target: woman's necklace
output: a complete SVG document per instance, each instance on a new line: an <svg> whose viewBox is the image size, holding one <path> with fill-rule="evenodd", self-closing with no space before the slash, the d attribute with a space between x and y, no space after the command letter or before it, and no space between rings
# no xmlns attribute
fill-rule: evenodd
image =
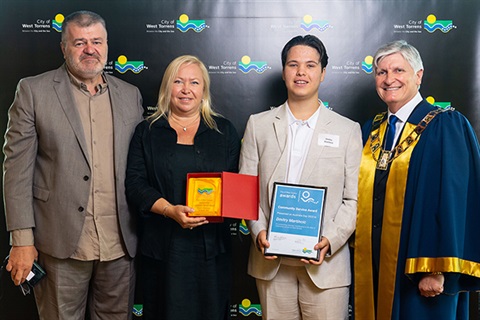
<svg viewBox="0 0 480 320"><path fill-rule="evenodd" d="M197 121L200 116L200 114L198 114L192 122L186 125L182 125L182 124L175 120L173 116L169 116L170 121L171 120L180 126L183 130L185 133L187 130L187 128Z"/></svg>

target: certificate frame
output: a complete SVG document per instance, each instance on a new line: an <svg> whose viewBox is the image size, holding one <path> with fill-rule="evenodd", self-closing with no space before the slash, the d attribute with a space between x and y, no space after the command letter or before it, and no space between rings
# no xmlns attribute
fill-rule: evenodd
<svg viewBox="0 0 480 320"><path fill-rule="evenodd" d="M265 248L264 253L265 256L282 256L319 261L319 251L312 248L320 241L323 223L325 203L327 191L327 187L314 186L286 183L274 182L272 200L271 211L267 233L267 239L270 244L270 248Z"/></svg>

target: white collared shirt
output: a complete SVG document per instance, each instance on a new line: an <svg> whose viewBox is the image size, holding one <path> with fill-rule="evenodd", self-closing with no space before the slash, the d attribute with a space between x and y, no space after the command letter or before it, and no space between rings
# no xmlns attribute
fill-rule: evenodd
<svg viewBox="0 0 480 320"><path fill-rule="evenodd" d="M393 146L395 146L398 140L403 128L411 114L415 108L423 99L420 93L418 91L417 94L413 98L397 111L394 115L398 118L398 120L395 126L396 130L394 139L393 144ZM388 111L388 118L392 115L394 114Z"/></svg>
<svg viewBox="0 0 480 320"><path fill-rule="evenodd" d="M288 157L286 177L286 183L298 183L300 179L306 159L309 148L318 118L319 114L319 109L308 119L304 121L295 118L290 109L287 102L287 108L289 128L288 137ZM319 107L320 109L321 103Z"/></svg>

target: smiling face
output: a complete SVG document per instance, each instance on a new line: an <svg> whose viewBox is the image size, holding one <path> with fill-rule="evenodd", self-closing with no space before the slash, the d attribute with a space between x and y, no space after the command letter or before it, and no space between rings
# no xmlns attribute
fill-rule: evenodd
<svg viewBox="0 0 480 320"><path fill-rule="evenodd" d="M172 112L183 117L193 115L199 112L200 106L204 91L204 83L202 71L198 65L193 63L191 64L184 64L180 67L172 85L171 94L171 99L170 103Z"/></svg>
<svg viewBox="0 0 480 320"><path fill-rule="evenodd" d="M395 53L384 57L379 62L375 72L376 89L379 96L387 105L390 111L395 113L416 95L423 76L423 69L416 72L400 53Z"/></svg>
<svg viewBox="0 0 480 320"><path fill-rule="evenodd" d="M100 77L106 63L108 50L107 39L107 33L104 27L101 23L96 23L86 27L82 27L73 23L68 25L65 36L61 46L69 71L82 82L95 81Z"/></svg>
<svg viewBox="0 0 480 320"><path fill-rule="evenodd" d="M288 53L286 61L282 74L283 79L285 82L288 93L288 98L298 100L318 99L318 90L321 82L323 82L325 75L325 68L321 66L320 59L320 55L317 50L309 46L302 45L292 46Z"/></svg>

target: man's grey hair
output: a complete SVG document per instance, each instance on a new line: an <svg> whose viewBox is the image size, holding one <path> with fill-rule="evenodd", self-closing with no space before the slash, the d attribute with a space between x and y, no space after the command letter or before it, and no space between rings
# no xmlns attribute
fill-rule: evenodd
<svg viewBox="0 0 480 320"><path fill-rule="evenodd" d="M62 24L62 33L61 38L62 44L65 40L66 34L67 29L70 24L74 24L81 27L88 27L98 23L102 24L106 31L106 22L101 16L96 13L89 11L83 10L81 11L77 11L70 14L65 18Z"/></svg>
<svg viewBox="0 0 480 320"><path fill-rule="evenodd" d="M417 49L403 40L398 40L386 44L379 48L375 54L373 61L374 65L374 69L377 71L378 65L383 58L392 54L400 53L413 69L415 73L419 71L424 69L422 60L420 55Z"/></svg>

